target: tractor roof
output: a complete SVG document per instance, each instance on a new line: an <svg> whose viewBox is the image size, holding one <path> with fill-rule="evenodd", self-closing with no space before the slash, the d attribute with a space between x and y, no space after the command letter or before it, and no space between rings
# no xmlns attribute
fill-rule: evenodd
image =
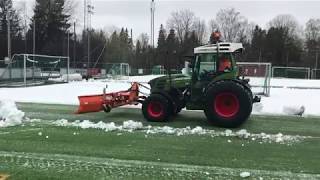
<svg viewBox="0 0 320 180"><path fill-rule="evenodd" d="M242 43L233 43L221 42L223 43L219 43L219 52L221 53L225 53L229 52L230 53L237 52L241 52L243 50L243 46ZM208 44L210 45L201 46L194 49L194 53L196 54L203 53L213 53L217 52L217 44Z"/></svg>

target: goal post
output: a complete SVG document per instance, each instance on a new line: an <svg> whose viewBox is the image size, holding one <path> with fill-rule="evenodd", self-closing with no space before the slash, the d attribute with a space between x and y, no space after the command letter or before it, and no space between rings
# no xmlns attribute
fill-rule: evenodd
<svg viewBox="0 0 320 180"><path fill-rule="evenodd" d="M273 67L272 68L272 77L275 78L286 78L303 79L310 79L311 75L311 68L303 67L289 67L275 66Z"/></svg>
<svg viewBox="0 0 320 180"><path fill-rule="evenodd" d="M250 80L249 84L251 85L252 89L252 91L256 94L267 96L270 96L271 82L272 63L258 62L237 62L237 64L239 71L239 76L243 76L249 78Z"/></svg>
<svg viewBox="0 0 320 180"><path fill-rule="evenodd" d="M312 69L311 72L311 78L314 79L320 79L320 69Z"/></svg>

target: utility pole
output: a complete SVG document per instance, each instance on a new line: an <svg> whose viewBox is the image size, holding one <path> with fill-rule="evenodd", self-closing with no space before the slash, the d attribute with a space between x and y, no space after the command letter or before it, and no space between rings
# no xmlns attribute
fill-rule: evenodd
<svg viewBox="0 0 320 180"><path fill-rule="evenodd" d="M319 52L317 48L316 53L315 66L315 74L314 78L317 79L317 75L318 65L318 52Z"/></svg>
<svg viewBox="0 0 320 180"><path fill-rule="evenodd" d="M35 18L33 18L33 55L37 54L36 53L36 36L35 38L36 34L36 25Z"/></svg>
<svg viewBox="0 0 320 180"><path fill-rule="evenodd" d="M155 4L154 0L152 0L151 5L151 9L150 7L151 11L151 45L154 49L154 43L155 41L154 42L155 34L154 36L155 29L154 31L155 27L154 28L155 24L155 15L154 17L155 13Z"/></svg>
<svg viewBox="0 0 320 180"><path fill-rule="evenodd" d="M73 64L74 68L76 68L76 22L74 22L74 27L73 32L74 36L73 49L73 59L74 63Z"/></svg>
<svg viewBox="0 0 320 180"><path fill-rule="evenodd" d="M10 12L8 11L6 15L7 25L7 38L8 42L7 40L8 52L8 57L11 61L11 26L9 14Z"/></svg>
<svg viewBox="0 0 320 180"><path fill-rule="evenodd" d="M87 75L89 75L90 61L90 37L91 33L90 35L91 31L91 17L93 13L94 6L91 5L91 0L88 0L87 5L87 16L88 20L87 24L88 22L87 34L88 40L87 38L88 55L87 70Z"/></svg>
<svg viewBox="0 0 320 180"><path fill-rule="evenodd" d="M70 32L68 29L67 34L67 57L71 58L70 57Z"/></svg>

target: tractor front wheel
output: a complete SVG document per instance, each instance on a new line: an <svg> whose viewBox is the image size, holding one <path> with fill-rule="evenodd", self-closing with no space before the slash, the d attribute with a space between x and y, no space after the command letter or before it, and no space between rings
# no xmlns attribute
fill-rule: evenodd
<svg viewBox="0 0 320 180"><path fill-rule="evenodd" d="M206 106L204 110L208 120L214 124L221 127L230 128L235 128L239 126L245 122L251 114L252 108L252 97L250 89L245 88L244 86L239 83L231 81L222 81L216 83L209 88L206 95Z"/></svg>
<svg viewBox="0 0 320 180"><path fill-rule="evenodd" d="M170 107L169 104L168 100L163 96L158 94L155 94L151 95L143 102L142 107L142 112L146 120L153 122L164 122L168 120L170 114L169 107Z"/></svg>

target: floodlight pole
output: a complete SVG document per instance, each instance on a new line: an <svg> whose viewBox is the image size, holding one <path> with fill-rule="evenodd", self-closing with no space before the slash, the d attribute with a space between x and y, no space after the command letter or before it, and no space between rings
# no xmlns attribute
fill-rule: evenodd
<svg viewBox="0 0 320 180"><path fill-rule="evenodd" d="M26 58L27 58L25 54L23 55L24 67L23 69L24 73L23 71L24 75L24 84L26 88L27 85L27 75L26 62Z"/></svg>
<svg viewBox="0 0 320 180"><path fill-rule="evenodd" d="M87 3L88 22L87 21L88 25L87 30L87 34L88 40L87 38L88 43L87 41L88 45L87 45L88 47L88 55L87 70L87 76L89 76L90 60L90 41L91 25L91 17L93 13L94 6L91 5L91 0L89 0Z"/></svg>
<svg viewBox="0 0 320 180"><path fill-rule="evenodd" d="M35 53L36 49L36 36L35 38L36 34L36 26L35 17L33 20L33 52L34 56L36 52Z"/></svg>
<svg viewBox="0 0 320 180"><path fill-rule="evenodd" d="M315 65L315 79L317 79L317 75L318 63L318 50L316 50L316 54Z"/></svg>
<svg viewBox="0 0 320 180"><path fill-rule="evenodd" d="M8 57L11 61L11 27L9 14L10 12L8 11L6 15L7 25L7 37L8 53Z"/></svg>
<svg viewBox="0 0 320 180"><path fill-rule="evenodd" d="M151 44L152 48L154 48L155 42L154 40L155 36L155 4L154 0L152 0L151 5L151 9L150 7L151 11Z"/></svg>

